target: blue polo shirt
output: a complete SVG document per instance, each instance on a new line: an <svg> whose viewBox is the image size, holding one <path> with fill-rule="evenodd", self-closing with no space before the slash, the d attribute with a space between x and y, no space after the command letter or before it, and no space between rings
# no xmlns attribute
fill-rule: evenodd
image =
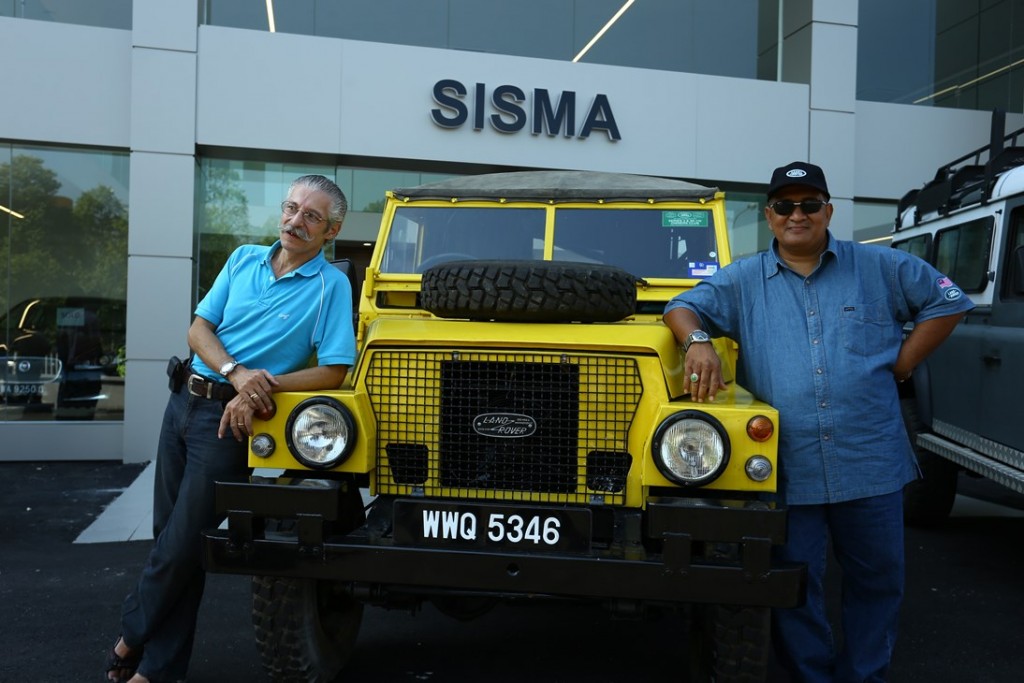
<svg viewBox="0 0 1024 683"><path fill-rule="evenodd" d="M272 254L280 245L279 241L270 246L243 245L233 252L206 295L196 308L195 314L214 324L217 335L228 353L247 368L267 370L276 376L305 368L315 351L318 365L354 365L356 355L352 313L352 293L348 278L329 263L322 253L279 279L275 277L270 261ZM223 380L216 369L209 368L196 355L192 362L194 371L207 377Z"/></svg>
<svg viewBox="0 0 1024 683"><path fill-rule="evenodd" d="M738 342L741 384L779 410L779 491L790 505L831 503L896 492L918 475L917 466L901 416L897 386L892 373L902 341L903 324L970 310L974 306L956 285L923 260L897 249L837 240L829 232L828 245L815 270L806 278L783 265L774 242L771 249L726 267L669 302L665 312L682 306L696 313L712 336L725 336Z"/></svg>

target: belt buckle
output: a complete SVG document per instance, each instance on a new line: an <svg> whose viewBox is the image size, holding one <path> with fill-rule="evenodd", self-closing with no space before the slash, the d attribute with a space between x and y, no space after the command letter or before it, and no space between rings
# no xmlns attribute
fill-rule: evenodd
<svg viewBox="0 0 1024 683"><path fill-rule="evenodd" d="M213 386L213 384L201 376L193 373L188 379L187 386L189 393L195 396L203 398L210 399ZM194 383L198 383L203 387L204 391L197 391L194 387Z"/></svg>

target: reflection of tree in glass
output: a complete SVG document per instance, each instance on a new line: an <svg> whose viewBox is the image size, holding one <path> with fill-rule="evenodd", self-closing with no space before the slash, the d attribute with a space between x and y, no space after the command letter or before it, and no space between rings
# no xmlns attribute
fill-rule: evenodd
<svg viewBox="0 0 1024 683"><path fill-rule="evenodd" d="M386 201L385 199L381 199L369 203L361 210L368 213L383 213L384 207Z"/></svg>
<svg viewBox="0 0 1024 683"><path fill-rule="evenodd" d="M41 158L18 154L10 164L0 165L0 196L14 205L13 209L25 218L11 218L11 230L0 233L4 250L10 250L10 272L11 292L0 291L0 297L11 296L10 300L3 300L3 310L24 298L73 294L125 298L127 266L127 209L110 188L102 185L83 192L75 202L58 194L61 184L55 172L44 167Z"/></svg>
<svg viewBox="0 0 1024 683"><path fill-rule="evenodd" d="M202 166L202 187L199 195L205 199L199 218L197 280L197 301L205 294L232 251L240 245L251 242L253 228L250 224L247 200L239 173L231 168L207 164Z"/></svg>
<svg viewBox="0 0 1024 683"><path fill-rule="evenodd" d="M73 213L77 227L76 238L87 258L79 264L84 293L116 299L126 299L127 269L127 244L128 222L127 208L116 196L111 188L101 185L83 193L74 204Z"/></svg>
<svg viewBox="0 0 1024 683"><path fill-rule="evenodd" d="M18 154L9 164L0 165L0 195L2 202L24 218L8 216L10 229L0 233L2 251L7 257L4 264L8 269L3 280L10 288L0 286L0 310L5 310L22 299L48 292L61 292L72 277L58 259L63 249L61 241L71 227L70 211L56 202L60 183L55 172L43 167L42 159Z"/></svg>
<svg viewBox="0 0 1024 683"><path fill-rule="evenodd" d="M65 385L75 380L77 389L91 396L98 394L99 370L95 369L86 387L83 377L73 375L84 367L97 368L111 361L115 349L124 343L124 301L126 297L128 209L109 186L97 185L73 198L61 195L62 183L57 172L46 167L43 159L29 154L17 154L9 164L0 164L0 196L20 217L12 215L0 234L0 275L4 284L0 289L0 313L7 319L6 329L0 331L2 346L25 356L52 356L60 359L64 369L58 402L75 394ZM23 312L35 310L40 319L21 320Z"/></svg>
<svg viewBox="0 0 1024 683"><path fill-rule="evenodd" d="M259 237L253 238L252 243L267 245L268 246L278 239L281 217L279 214L276 213L267 217L258 231Z"/></svg>

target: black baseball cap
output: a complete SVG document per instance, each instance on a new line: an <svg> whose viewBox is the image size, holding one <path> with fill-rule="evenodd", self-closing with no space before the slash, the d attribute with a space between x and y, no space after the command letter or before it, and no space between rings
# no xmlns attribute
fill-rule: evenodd
<svg viewBox="0 0 1024 683"><path fill-rule="evenodd" d="M788 186L797 185L812 187L824 193L826 199L830 199L830 195L823 170L819 166L801 161L795 161L775 169L772 175L766 196L770 198L781 189Z"/></svg>

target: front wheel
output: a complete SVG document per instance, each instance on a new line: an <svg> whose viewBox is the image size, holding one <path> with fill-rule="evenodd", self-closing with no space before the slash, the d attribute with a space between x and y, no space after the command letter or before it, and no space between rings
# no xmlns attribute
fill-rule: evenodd
<svg viewBox="0 0 1024 683"><path fill-rule="evenodd" d="M771 647L770 608L726 605L708 605L695 608L690 627L690 683L763 683L767 679Z"/></svg>
<svg viewBox="0 0 1024 683"><path fill-rule="evenodd" d="M258 649L265 670L275 683L328 683L337 677L353 653L362 619L363 605L345 592L345 585L336 582L263 576L255 576L252 581L253 599L252 615Z"/></svg>

